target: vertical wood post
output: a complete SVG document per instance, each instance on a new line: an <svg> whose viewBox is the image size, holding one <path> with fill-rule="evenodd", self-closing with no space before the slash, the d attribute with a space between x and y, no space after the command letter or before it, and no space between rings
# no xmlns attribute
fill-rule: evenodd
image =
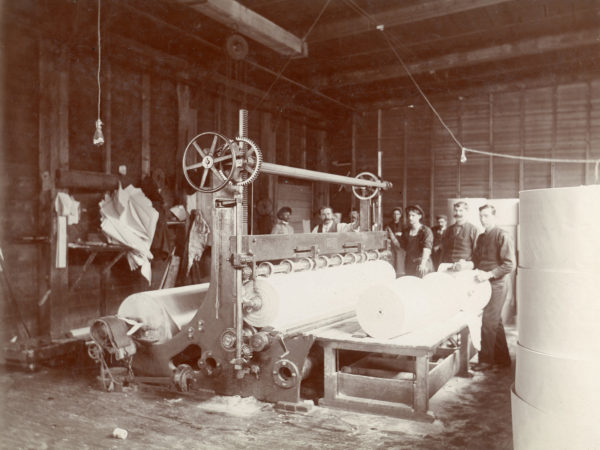
<svg viewBox="0 0 600 450"><path fill-rule="evenodd" d="M557 86L554 84L552 92L552 130L551 134L552 138L551 147L551 158L555 158L557 149L558 122L557 118L558 112L558 97ZM556 163L551 161L550 166L550 186L555 188L556 184Z"/></svg>
<svg viewBox="0 0 600 450"><path fill-rule="evenodd" d="M405 115L403 126L403 179L402 198L403 208L405 209L407 205L407 200L408 178L408 119Z"/></svg>
<svg viewBox="0 0 600 450"><path fill-rule="evenodd" d="M142 178L150 175L151 165L150 131L151 129L151 83L150 74L144 73L142 76L142 132L141 155L141 172Z"/></svg>
<svg viewBox="0 0 600 450"><path fill-rule="evenodd" d="M112 73L110 63L105 64L103 85L104 100L102 110L103 114L102 115L104 125L103 128L103 133L105 138L105 142L103 146L104 162L104 172L110 174L112 170L112 110Z"/></svg>
<svg viewBox="0 0 600 450"><path fill-rule="evenodd" d="M457 176L457 196L459 199L462 195L461 189L462 185L462 179L461 181L462 173L462 164L460 160L461 156L461 149L458 149ZM459 98L458 109L458 128L457 132L458 140L462 143L462 125L463 103Z"/></svg>
<svg viewBox="0 0 600 450"><path fill-rule="evenodd" d="M183 157L183 154L188 143L188 132L190 101L190 90L189 86L178 82L177 89L178 111L178 131L176 157L176 161L180 163ZM176 170L176 188L177 198L181 198L183 191L183 175L181 170Z"/></svg>
<svg viewBox="0 0 600 450"><path fill-rule="evenodd" d="M435 160L435 150L433 144L433 120L431 120L429 122L431 129L429 134L428 145L429 149L430 169L430 196L429 215L431 224L435 225L435 185L436 181ZM431 119L433 119L433 115L430 113Z"/></svg>
<svg viewBox="0 0 600 450"><path fill-rule="evenodd" d="M585 147L585 153L584 158L589 161L591 157L591 126L592 122L591 118L592 108L591 97L592 99L592 90L591 83L589 80L586 84L587 88L586 103L586 114ZM591 184L590 165L586 163L585 167L584 180L584 184Z"/></svg>
<svg viewBox="0 0 600 450"><path fill-rule="evenodd" d="M525 104L524 91L522 88L519 94L519 147L520 155L522 158L525 154ZM521 158L519 161L519 192L524 190L524 162Z"/></svg>
<svg viewBox="0 0 600 450"><path fill-rule="evenodd" d="M65 49L48 40L39 39L39 77L40 83L39 118L39 169L41 180L40 206L39 217L40 232L45 234L50 230L50 254L43 254L40 263L40 273L48 274L40 289L41 298L46 300L39 305L39 334L59 336L65 331L64 326L67 314L68 298L68 265L64 268L56 268L57 236L57 218L54 207L54 198L59 191L56 187L55 174L58 169L68 169L69 161L69 79L68 60ZM50 296L44 295L49 288ZM90 134L90 146L92 138Z"/></svg>
<svg viewBox="0 0 600 450"><path fill-rule="evenodd" d="M494 152L494 122L493 118L494 114L494 100L493 93L489 93L489 120L488 124L489 142L489 146L490 152ZM494 187L494 160L491 154L488 161L488 170L489 174L488 179L488 198L494 198L493 185Z"/></svg>

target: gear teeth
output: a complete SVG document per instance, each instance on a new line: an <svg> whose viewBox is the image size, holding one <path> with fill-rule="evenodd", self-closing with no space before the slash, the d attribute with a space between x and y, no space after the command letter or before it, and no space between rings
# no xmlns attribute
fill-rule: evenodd
<svg viewBox="0 0 600 450"><path fill-rule="evenodd" d="M245 186L250 184L255 181L259 174L262 163L262 153L260 149L256 143L252 140L248 138L242 137L236 137L236 142L241 142L245 143L250 146L251 150L255 153L256 157L256 165L246 179L236 182L236 185ZM244 168L247 172L250 172L245 169L245 165ZM248 153L248 150L245 152Z"/></svg>

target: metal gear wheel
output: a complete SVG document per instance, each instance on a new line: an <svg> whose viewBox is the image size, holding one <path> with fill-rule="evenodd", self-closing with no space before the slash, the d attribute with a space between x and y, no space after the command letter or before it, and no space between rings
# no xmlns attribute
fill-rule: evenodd
<svg viewBox="0 0 600 450"><path fill-rule="evenodd" d="M247 145L240 169L240 176L241 180L236 181L236 185L246 186L252 183L258 177L262 163L262 152L256 143L249 138L241 137L236 137L235 141L238 145L243 143ZM241 175L246 175L245 178Z"/></svg>

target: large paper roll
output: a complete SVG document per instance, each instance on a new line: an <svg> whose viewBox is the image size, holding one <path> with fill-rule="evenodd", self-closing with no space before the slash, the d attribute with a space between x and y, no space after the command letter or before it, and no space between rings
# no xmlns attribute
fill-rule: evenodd
<svg viewBox="0 0 600 450"><path fill-rule="evenodd" d="M598 358L598 342L600 342L600 278L597 273L557 270L543 270L519 268L517 285L519 298L518 331L520 343L529 349L559 357L582 359Z"/></svg>
<svg viewBox="0 0 600 450"><path fill-rule="evenodd" d="M432 314L431 303L428 291L425 286L425 280L412 276L405 276L386 284L375 285L361 293L356 312L358 321L362 329L371 336L380 339L388 339L405 334L415 329L429 320Z"/></svg>
<svg viewBox="0 0 600 450"><path fill-rule="evenodd" d="M600 271L600 233L598 233L598 222L600 218L600 185L521 191L519 212L520 222L520 266L527 268L579 270L596 272Z"/></svg>
<svg viewBox="0 0 600 450"><path fill-rule="evenodd" d="M149 330L159 344L169 339L191 320L204 299L209 287L209 283L136 293L129 296L122 302L118 309L117 316L134 320L143 324Z"/></svg>
<svg viewBox="0 0 600 450"><path fill-rule="evenodd" d="M548 413L536 408L525 401L511 389L511 397L513 432L513 442L515 450L586 450L598 448L600 441L600 428L597 423L597 417L583 411L573 414L567 414L558 412Z"/></svg>
<svg viewBox="0 0 600 450"><path fill-rule="evenodd" d="M441 272L432 272L423 277L425 287L428 292L428 298L431 303L431 308L435 314L441 318L448 317L458 312L461 308L464 288L457 279L447 273Z"/></svg>
<svg viewBox="0 0 600 450"><path fill-rule="evenodd" d="M394 269L387 261L374 261L316 270L276 275L257 279L253 288L251 283L246 289L255 291L254 293L247 291L244 297L249 298L258 293L262 306L257 310L245 314L244 318L247 323L256 327L270 326L283 331L317 322L337 315L354 312L360 293L364 289L374 284L385 284L396 278Z"/></svg>
<svg viewBox="0 0 600 450"><path fill-rule="evenodd" d="M599 361L589 361L554 357L546 354L533 351L518 344L516 353L517 359L515 378L515 391L523 400L541 410L547 412L561 411L566 414L580 414L585 413L598 417L600 413L600 384L598 380L600 365Z"/></svg>
<svg viewBox="0 0 600 450"><path fill-rule="evenodd" d="M480 282L476 280L477 270L454 271L450 270L452 264L443 263L440 266L437 273L449 275L456 280L454 287L457 291L456 296L460 309L468 312L479 313L487 304L491 297L491 286L489 281Z"/></svg>

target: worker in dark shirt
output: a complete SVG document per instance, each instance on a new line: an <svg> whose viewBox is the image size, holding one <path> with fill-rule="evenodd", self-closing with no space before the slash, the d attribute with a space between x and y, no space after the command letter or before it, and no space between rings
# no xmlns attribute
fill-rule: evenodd
<svg viewBox="0 0 600 450"><path fill-rule="evenodd" d="M459 201L454 204L453 211L453 216L456 222L448 227L442 238L440 263L452 263L455 271L463 270L467 267L462 263L471 261L477 238L479 233L477 227L471 223L467 221L467 215L469 208L468 204L464 201Z"/></svg>
<svg viewBox="0 0 600 450"><path fill-rule="evenodd" d="M487 204L479 208L480 219L485 231L478 237L472 260L477 273L476 278L480 281L490 280L492 291L491 297L483 312L481 339L481 349L479 353L479 363L473 368L477 370L487 370L495 366L510 367L511 361L501 316L502 309L507 297L510 280L508 276L515 268L515 260L514 245L508 233L496 225L496 211L493 205Z"/></svg>
<svg viewBox="0 0 600 450"><path fill-rule="evenodd" d="M434 266L434 270L438 270L437 269L441 260L442 244L443 237L445 232L447 228L447 215L441 214L436 216L437 225L433 226L432 231L434 238L432 253L432 261Z"/></svg>

